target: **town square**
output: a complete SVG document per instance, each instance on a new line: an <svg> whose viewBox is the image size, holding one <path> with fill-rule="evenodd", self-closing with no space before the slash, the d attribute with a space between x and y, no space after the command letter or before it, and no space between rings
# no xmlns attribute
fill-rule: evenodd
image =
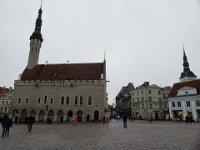
<svg viewBox="0 0 200 150"><path fill-rule="evenodd" d="M77 126L73 126L72 124L67 123L39 124L33 124L33 128L31 133L28 133L27 125L14 125L10 130L10 136L0 139L0 149L4 150L11 150L26 149L33 150L37 149L46 150L75 150L73 149L82 150L136 150L151 150L149 149L158 150L200 150L200 123L189 123L177 121L176 122L170 121L154 121L151 125L145 120L137 120L128 122L128 127L124 129L123 125L122 120L111 120L111 122L107 124L97 123L81 123Z"/></svg>
<svg viewBox="0 0 200 150"><path fill-rule="evenodd" d="M53 1L39 0L24 0L20 2L9 0L0 0L0 54L0 121L1 125L0 150L52 150L56 149L61 150L167 150L200 150L200 63L199 59L200 53L200 4L198 0L140 0L78 0L74 1L66 0Z"/></svg>

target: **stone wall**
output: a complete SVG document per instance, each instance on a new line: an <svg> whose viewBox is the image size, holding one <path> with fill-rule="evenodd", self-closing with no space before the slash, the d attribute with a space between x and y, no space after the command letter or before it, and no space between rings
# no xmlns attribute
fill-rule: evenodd
<svg viewBox="0 0 200 150"><path fill-rule="evenodd" d="M48 117L49 112L51 109L54 113L53 117L53 121L60 121L61 116L64 122L70 118L68 112L71 110L73 113L73 115L76 115L78 111L82 111L82 120L85 121L87 120L87 115L90 115L89 120L94 120L94 113L96 110L100 113L98 119L100 120L104 114L104 108L106 101L106 82L103 80L99 80L91 81L93 80L85 81L87 80L81 81L69 80L49 81L22 81L16 80L14 90L15 88L12 104L12 115L13 119L16 115L20 116L23 110L23 114L30 115L31 111L35 113L33 113L35 115L36 121L39 121L41 117L41 113L45 111L44 122ZM83 97L83 104L79 104L80 101L78 99L78 104L75 105L74 102L75 96ZM88 98L90 95L92 98L92 105L88 105ZM66 97L69 97L70 101L69 105L66 104ZM61 104L61 97L64 97L64 104ZM45 96L46 98L46 104L45 101ZM18 102L20 98L20 103ZM51 104L52 99L53 103ZM40 103L37 102L40 101Z"/></svg>

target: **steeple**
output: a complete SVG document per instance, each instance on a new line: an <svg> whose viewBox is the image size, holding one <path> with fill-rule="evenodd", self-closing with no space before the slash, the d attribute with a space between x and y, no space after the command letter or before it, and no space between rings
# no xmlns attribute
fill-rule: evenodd
<svg viewBox="0 0 200 150"><path fill-rule="evenodd" d="M30 38L30 40L33 39L37 39L42 41L43 42L42 34L41 34L42 20L42 4L38 12L38 17L37 17L35 25L35 29Z"/></svg>
<svg viewBox="0 0 200 150"><path fill-rule="evenodd" d="M183 47L183 72L181 73L180 80L181 82L195 80L197 78L195 74L191 71L190 70L189 65L186 54L184 49L184 45Z"/></svg>
<svg viewBox="0 0 200 150"><path fill-rule="evenodd" d="M42 33L41 35L42 19L42 4L41 2L41 6L38 12L38 16L36 20L35 26L35 30L34 31L30 37L30 48L28 62L27 66L29 70L30 69L34 67L34 66L38 64L39 54L42 42L43 42Z"/></svg>

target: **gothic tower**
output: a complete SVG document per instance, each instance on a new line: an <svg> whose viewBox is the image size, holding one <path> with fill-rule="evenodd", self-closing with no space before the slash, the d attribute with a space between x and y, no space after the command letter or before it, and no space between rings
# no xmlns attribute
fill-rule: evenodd
<svg viewBox="0 0 200 150"><path fill-rule="evenodd" d="M190 70L189 65L186 54L185 55L185 51L183 47L183 72L181 73L180 80L182 82L194 80L198 79L197 78L197 76L191 71Z"/></svg>
<svg viewBox="0 0 200 150"><path fill-rule="evenodd" d="M38 64L39 54L42 42L43 42L42 34L41 34L42 18L42 8L41 6L38 12L38 16L36 20L35 26L35 30L34 31L30 37L30 48L28 62L27 66L29 70L30 69L34 67L34 66Z"/></svg>

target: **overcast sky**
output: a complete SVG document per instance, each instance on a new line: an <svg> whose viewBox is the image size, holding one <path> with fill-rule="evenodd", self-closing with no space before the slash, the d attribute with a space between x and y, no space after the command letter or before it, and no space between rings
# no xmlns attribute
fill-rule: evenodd
<svg viewBox="0 0 200 150"><path fill-rule="evenodd" d="M107 80L109 80L107 87L109 102L113 102L121 87L131 82L137 87L145 81L162 86L170 86L179 81L180 74L183 70L182 64L183 62L183 52L182 43L184 43L185 50L190 64L190 68L199 78L200 72L200 0L55 0L44 0L42 17L43 21L42 30L42 34L44 39L40 52L39 63L44 64L47 60L49 64L56 63L74 63L97 62L102 62L104 58L104 52L106 49L107 75ZM18 79L18 75L22 73L27 64L30 44L29 38L35 27L35 23L40 5L40 0L0 0L0 86L14 86L14 80Z"/></svg>

